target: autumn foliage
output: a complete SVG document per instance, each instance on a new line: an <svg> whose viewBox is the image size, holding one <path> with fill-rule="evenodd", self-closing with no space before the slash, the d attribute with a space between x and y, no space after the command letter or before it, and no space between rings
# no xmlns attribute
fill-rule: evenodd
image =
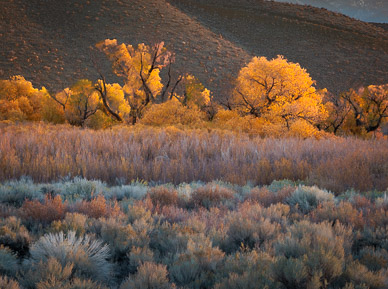
<svg viewBox="0 0 388 289"><path fill-rule="evenodd" d="M122 83L108 83L104 73L98 67L99 77L95 82L85 79L78 81L73 85L59 92L50 94L45 88L38 90L22 77L18 76L0 82L0 119L8 121L45 121L55 123L67 122L73 125L97 129L110 127L118 123L134 124L139 123L154 126L165 126L218 128L263 136L280 137L284 136L311 137L325 137L330 133L347 135L352 134L367 136L371 134L381 135L380 131L387 121L387 89L387 85L371 85L357 90L351 89L337 96L324 89L318 91L315 87L315 82L299 64L290 62L282 56L270 60L264 57L254 57L248 65L242 68L234 83L234 87L229 93L218 100L195 76L174 71L175 55L165 47L163 42L152 45L140 44L136 46L118 43L116 39L107 39L96 44L97 50L103 52L111 62L113 71Z"/></svg>

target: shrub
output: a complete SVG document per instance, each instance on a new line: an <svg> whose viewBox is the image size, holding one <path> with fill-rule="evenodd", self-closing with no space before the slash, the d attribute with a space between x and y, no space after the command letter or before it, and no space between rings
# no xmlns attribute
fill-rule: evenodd
<svg viewBox="0 0 388 289"><path fill-rule="evenodd" d="M115 200L112 205L105 200L104 196L100 194L97 197L93 198L89 201L84 200L80 202L75 204L75 210L80 213L92 218L109 217L116 217L121 214L120 208Z"/></svg>
<svg viewBox="0 0 388 289"><path fill-rule="evenodd" d="M159 186L161 187L152 188L149 193L149 195L151 199L154 206L162 206L160 207L172 205L177 205L179 200L177 191L172 189L169 189L163 186Z"/></svg>
<svg viewBox="0 0 388 289"><path fill-rule="evenodd" d="M165 265L157 264L150 262L146 262L140 266L136 274L128 277L128 279L121 284L120 289L169 289L176 288L174 284L170 283L167 277L168 273L167 269Z"/></svg>
<svg viewBox="0 0 388 289"><path fill-rule="evenodd" d="M4 245L0 245L0 275L2 275L15 276L18 269L18 263L17 258L13 252L8 248L3 246Z"/></svg>
<svg viewBox="0 0 388 289"><path fill-rule="evenodd" d="M54 197L47 195L46 196L43 203L37 200L30 201L26 200L20 210L20 214L25 221L34 223L38 222L46 225L50 223L55 220L59 220L64 218L67 208L67 202L63 203L61 197L58 195Z"/></svg>
<svg viewBox="0 0 388 289"><path fill-rule="evenodd" d="M100 234L102 240L110 246L112 254L113 260L118 261L123 259L129 251L131 247L137 243L137 234L134 228L129 224L123 224L118 220L111 218L109 219L104 219L100 220L100 226L101 226L99 234Z"/></svg>
<svg viewBox="0 0 388 289"><path fill-rule="evenodd" d="M372 272L368 270L366 266L363 265L356 261L347 265L346 271L344 273L345 280L358 286L362 285L368 288L373 289L380 289L386 288L386 284L387 280L386 276L383 271L377 272Z"/></svg>
<svg viewBox="0 0 388 289"><path fill-rule="evenodd" d="M256 201L266 207L270 206L271 204L282 203L290 196L295 189L296 188L294 188L290 186L286 186L276 191L272 191L270 190L266 187L258 188L256 187L252 189L250 193L246 198L246 199Z"/></svg>
<svg viewBox="0 0 388 289"><path fill-rule="evenodd" d="M226 203L234 198L234 193L232 190L222 187L218 185L209 184L199 188L194 191L191 196L191 199L195 206L201 206L207 209L214 206L218 206L224 204L228 204Z"/></svg>
<svg viewBox="0 0 388 289"><path fill-rule="evenodd" d="M273 266L273 273L275 280L279 282L285 286L285 288L291 288L295 289L300 288L306 288L308 283L308 271L306 266L303 261L299 259L291 258L279 257L276 261Z"/></svg>
<svg viewBox="0 0 388 289"><path fill-rule="evenodd" d="M154 260L154 253L147 247L132 247L131 251L128 255L129 261L129 269L130 273L134 273L136 272L138 267L143 264L147 262L153 262Z"/></svg>
<svg viewBox="0 0 388 289"><path fill-rule="evenodd" d="M323 286L323 284L329 284L341 275L343 271L345 263L345 251L344 246L345 238L349 237L350 232L343 232L341 228L334 228L328 223L313 224L306 221L293 224L289 229L290 235L282 240L278 241L275 247L276 253L279 257L275 264L275 274L277 274L277 280L282 283L287 287L289 283L293 286Z"/></svg>
<svg viewBox="0 0 388 289"><path fill-rule="evenodd" d="M388 227L364 227L363 231L360 232L356 235L352 245L352 251L354 254L358 254L362 248L366 247L383 248L388 251L388 241L386 237L388 234Z"/></svg>
<svg viewBox="0 0 388 289"><path fill-rule="evenodd" d="M21 276L20 281L24 288L67 288L68 283L71 277L73 268L73 264L71 263L61 264L55 257L50 257L46 259L31 263L24 264L24 269Z"/></svg>
<svg viewBox="0 0 388 289"><path fill-rule="evenodd" d="M10 279L6 276L1 276L0 274L0 288L9 289L20 289L18 282L14 280Z"/></svg>
<svg viewBox="0 0 388 289"><path fill-rule="evenodd" d="M233 252L237 250L241 247L252 248L255 246L258 235L256 231L255 225L253 220L248 219L244 219L241 217L236 217L230 221L229 228L227 232L227 238L224 243L222 247L224 251L229 252Z"/></svg>
<svg viewBox="0 0 388 289"><path fill-rule="evenodd" d="M265 288L276 288L276 286L272 280L270 271L272 262L271 257L265 254L255 251L243 250L227 257L222 271L218 274L221 281L216 284L214 288L217 289L238 289L242 288L246 289Z"/></svg>
<svg viewBox="0 0 388 289"><path fill-rule="evenodd" d="M84 234L86 230L86 226L87 216L77 213L66 213L64 220L56 221L52 222L49 230L53 233L58 233L62 231L66 233L70 231L74 231L78 237Z"/></svg>
<svg viewBox="0 0 388 289"><path fill-rule="evenodd" d="M149 247L154 251L156 260L162 262L168 262L172 259L178 254L186 250L187 242L189 237L183 232L182 232L177 224L172 225L166 222L156 227L150 232L150 240Z"/></svg>
<svg viewBox="0 0 388 289"><path fill-rule="evenodd" d="M334 199L334 195L324 190L321 190L315 186L311 187L303 186L299 186L292 194L287 200L287 203L291 206L299 205L297 206L303 213L307 213L317 207L319 203L332 201Z"/></svg>
<svg viewBox="0 0 388 289"><path fill-rule="evenodd" d="M43 196L41 193L41 187L34 184L31 178L26 177L22 177L17 181L8 181L3 184L0 184L0 202L3 203L12 205L18 207L22 205L25 200L29 200L42 198Z"/></svg>
<svg viewBox="0 0 388 289"><path fill-rule="evenodd" d="M364 227L365 221L362 213L357 211L357 209L353 208L352 204L348 202L341 202L336 205L332 203L319 204L316 209L311 212L311 219L317 222L320 222L326 220L330 221L334 223L338 220L343 224L354 226L356 228L360 229Z"/></svg>
<svg viewBox="0 0 388 289"><path fill-rule="evenodd" d="M202 238L198 240L189 239L186 252L180 254L171 266L169 270L173 281L180 286L185 286L189 288L210 288L214 285L217 271L219 270L225 254L217 248L212 247L211 242L207 239Z"/></svg>
<svg viewBox="0 0 388 289"><path fill-rule="evenodd" d="M96 180L88 180L84 178L80 177L76 177L70 181L65 182L56 184L61 191L62 197L67 200L74 200L81 199L90 200L93 196L103 191L106 186L103 182Z"/></svg>
<svg viewBox="0 0 388 289"><path fill-rule="evenodd" d="M24 288L39 289L51 289L55 288L66 289L109 289L99 283L88 280L77 278L72 276L73 268L74 267L72 263L70 263L64 266L60 263L54 258L50 258L45 262L41 261L38 263L34 263L32 267L26 268L21 277L21 284L23 284Z"/></svg>
<svg viewBox="0 0 388 289"><path fill-rule="evenodd" d="M74 278L70 284L69 285L68 289L107 289L109 288L97 282L93 282L92 280L85 280L77 278ZM42 289L38 287L37 289ZM47 288L48 289L52 287Z"/></svg>
<svg viewBox="0 0 388 289"><path fill-rule="evenodd" d="M107 260L109 257L109 249L107 245L102 245L102 242L97 240L92 240L89 235L77 238L75 232L71 231L66 235L61 232L57 234L47 234L42 237L35 243L31 246L30 253L31 256L28 262L33 264L46 261L51 258L55 258L63 267L70 263L74 264L74 272L77 276L90 278L94 278L95 280L106 281L111 277L111 265Z"/></svg>
<svg viewBox="0 0 388 289"><path fill-rule="evenodd" d="M27 254L31 240L28 230L22 225L20 219L12 216L6 219L0 220L0 243L9 248L16 253L21 257L25 256Z"/></svg>
<svg viewBox="0 0 388 289"><path fill-rule="evenodd" d="M146 195L148 189L146 185L144 183L138 182L137 182L130 183L132 184L111 187L108 191L104 192L104 196L107 198L111 199L115 199L119 201L125 198L132 199L140 200L141 199Z"/></svg>
<svg viewBox="0 0 388 289"><path fill-rule="evenodd" d="M388 254L387 250L383 249L376 249L372 247L365 247L360 251L359 255L360 263L364 265L370 270L375 272L380 270L383 269L387 269L388 267Z"/></svg>

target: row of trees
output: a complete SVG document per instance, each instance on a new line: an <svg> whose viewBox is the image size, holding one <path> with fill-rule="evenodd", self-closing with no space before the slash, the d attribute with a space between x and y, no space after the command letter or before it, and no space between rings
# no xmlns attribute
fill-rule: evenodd
<svg viewBox="0 0 388 289"><path fill-rule="evenodd" d="M49 94L46 89L37 90L20 75L0 82L0 119L21 120L44 120L56 123L67 122L76 126L107 127L117 122L134 124L140 122L153 125L169 125L173 124L204 125L204 121L212 121L213 126L267 134L281 134L289 132L307 137L324 130L338 134L363 134L376 131L388 120L388 85L370 86L357 90L350 90L339 95L330 94L327 90L317 91L309 74L299 64L289 62L281 56L271 60L261 57L255 57L246 67L242 68L234 84L234 88L230 96L220 101L215 101L210 92L193 75L174 75L173 69L174 55L166 49L163 42L150 46L140 44L136 47L124 44L118 44L116 40L108 39L97 44L96 48L105 54L112 63L113 72L122 80L122 84L107 82L103 73L99 70L99 79L94 83L89 80L82 80L56 94ZM165 76L164 82L161 75Z"/></svg>

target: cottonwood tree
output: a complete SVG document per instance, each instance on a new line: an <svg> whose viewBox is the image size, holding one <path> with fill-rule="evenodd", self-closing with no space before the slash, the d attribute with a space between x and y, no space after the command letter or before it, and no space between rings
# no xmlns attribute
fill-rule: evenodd
<svg viewBox="0 0 388 289"><path fill-rule="evenodd" d="M32 83L28 81L22 76L14 76L7 80L0 80L0 120L13 120L18 121L23 120L36 121L42 119L41 111L42 107L42 101L48 93L44 87L40 90L33 87Z"/></svg>
<svg viewBox="0 0 388 289"><path fill-rule="evenodd" d="M96 44L97 49L105 53L107 57L111 60L114 73L124 80L123 91L125 100L130 108L130 115L133 125L142 116L144 109L152 103L165 101L171 99L177 86L183 77L178 77L176 81L172 81L171 65L174 61L174 55L166 49L163 42L158 43L152 46L148 46L144 44L139 44L136 48L131 45L122 44L118 44L116 39L108 39ZM99 92L105 108L116 120L122 121L123 119L119 112L111 107L111 99L104 76L100 73L101 78L96 87ZM164 67L168 67L167 75L168 79L164 86L161 81L160 72Z"/></svg>
<svg viewBox="0 0 388 289"><path fill-rule="evenodd" d="M367 133L376 131L388 118L388 84L383 85L371 85L367 87L359 89L358 92L352 89L345 93L341 94L341 98L345 100L350 106L355 127L353 129L354 132L364 129Z"/></svg>
<svg viewBox="0 0 388 289"><path fill-rule="evenodd" d="M95 89L95 87L90 80L82 79L69 88L67 88L52 97L62 108L65 114L67 120L70 124L80 126L84 126L87 119L94 115L98 110L100 106L100 102L98 93Z"/></svg>
<svg viewBox="0 0 388 289"><path fill-rule="evenodd" d="M293 124L302 122L311 125L316 125L326 117L327 113L322 102L322 98L317 92L314 86L314 82L304 68L301 68L299 64L290 62L281 56L268 61L266 57L254 57L250 63L239 72L234 93L233 104L234 108L245 114L250 114L256 117L265 119L273 123L278 123L284 125L289 129Z"/></svg>
<svg viewBox="0 0 388 289"><path fill-rule="evenodd" d="M333 133L337 134L342 130L350 116L351 112L351 107L349 103L343 98L331 93L325 89L318 92L323 96L323 100L326 108L328 112L328 116L319 126L320 128Z"/></svg>

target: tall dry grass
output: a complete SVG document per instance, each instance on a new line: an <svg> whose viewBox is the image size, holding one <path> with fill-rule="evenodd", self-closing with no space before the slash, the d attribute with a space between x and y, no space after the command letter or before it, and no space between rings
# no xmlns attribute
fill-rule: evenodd
<svg viewBox="0 0 388 289"><path fill-rule="evenodd" d="M360 191L388 189L388 140L363 140L354 138L312 139L265 139L225 131L191 130L182 131L175 128L160 129L141 126L132 127L118 127L108 130L96 131L65 126L54 126L39 124L26 125L3 125L0 129L0 181L29 176L36 182L50 182L65 177L81 176L88 179L98 179L111 184L117 182L128 182L135 179L164 183L170 182L177 184L184 182L221 180L238 184L267 184L280 179L301 180L337 192L341 192L353 188Z"/></svg>

